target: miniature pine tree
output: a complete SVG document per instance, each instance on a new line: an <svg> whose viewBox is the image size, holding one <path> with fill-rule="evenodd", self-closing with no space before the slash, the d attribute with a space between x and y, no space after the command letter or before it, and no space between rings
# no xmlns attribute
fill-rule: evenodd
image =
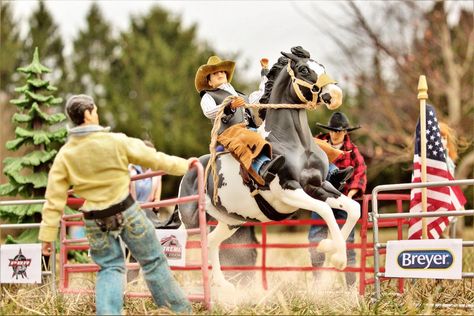
<svg viewBox="0 0 474 316"><path fill-rule="evenodd" d="M44 199L49 169L61 145L65 143L67 132L65 126L56 126L67 118L61 113L51 113L54 106L57 106L62 103L62 98L57 98L52 94L58 89L43 79L43 75L52 71L41 64L39 58L38 49L36 47L32 63L25 67L21 67L16 70L26 75L26 84L14 90L21 94L20 98L11 100L10 103L16 106L19 110L12 116L12 121L15 126L15 139L6 142L6 148L10 151L15 151L21 148L25 148L27 153L21 157L8 157L3 160L4 167L3 172L7 177L9 182L0 186L0 196L9 196L13 197L20 196L24 199ZM38 222L42 206L38 204L0 207L0 218L13 223Z"/></svg>

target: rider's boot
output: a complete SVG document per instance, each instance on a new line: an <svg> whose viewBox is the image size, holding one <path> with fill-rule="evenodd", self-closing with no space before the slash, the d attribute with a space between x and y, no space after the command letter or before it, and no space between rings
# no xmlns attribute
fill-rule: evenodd
<svg viewBox="0 0 474 316"><path fill-rule="evenodd" d="M339 191L343 189L346 182L352 175L354 170L352 166L349 166L348 168L335 170L329 177L328 181Z"/></svg>
<svg viewBox="0 0 474 316"><path fill-rule="evenodd" d="M262 165L258 171L258 174L264 179L265 183L266 184L270 183L275 177L277 173L285 163L285 157L281 155L276 155L278 156L274 156L272 160L268 160Z"/></svg>

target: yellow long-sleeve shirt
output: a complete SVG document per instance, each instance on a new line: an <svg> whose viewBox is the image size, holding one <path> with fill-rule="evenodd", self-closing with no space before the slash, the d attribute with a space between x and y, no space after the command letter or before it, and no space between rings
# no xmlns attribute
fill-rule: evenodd
<svg viewBox="0 0 474 316"><path fill-rule="evenodd" d="M42 221L38 238L43 241L54 241L57 236L60 219L66 204L68 189L72 186L75 194L86 200L82 210L101 210L121 201L128 195L130 178L128 168L130 163L148 167L154 170L162 170L172 175L182 175L189 169L187 160L179 157L167 155L145 145L142 140L128 137L124 134L96 131L80 136L70 136L69 140L58 152L48 176L48 183L46 193L46 200L42 212Z"/></svg>

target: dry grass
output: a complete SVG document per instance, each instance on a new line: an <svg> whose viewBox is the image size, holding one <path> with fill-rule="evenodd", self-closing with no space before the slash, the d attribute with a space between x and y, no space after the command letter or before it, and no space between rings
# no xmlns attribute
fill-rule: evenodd
<svg viewBox="0 0 474 316"><path fill-rule="evenodd" d="M355 289L343 290L336 288L324 288L321 284L314 281L311 273L297 272L288 273L269 273L269 290L265 291L261 287L260 274L256 274L255 281L250 287L239 287L234 291L212 288L213 306L212 311L207 311L199 304L193 304L195 314L250 315L276 314L283 315L324 315L357 314L361 315L378 314L414 314L435 315L439 314L460 315L472 315L473 309L438 308L432 307L431 303L460 304L474 304L474 279L467 279L458 281L444 280L406 280L404 294L397 293L395 280L382 283L383 297L376 303L371 299L372 287L367 288L367 295L361 298ZM26 285L3 285L0 289L0 315L27 314L31 315L38 314L84 315L95 313L94 297L90 295L53 295L48 283L40 286ZM304 249L279 249L268 251L268 261L273 266L306 266L310 265L308 251ZM129 315L142 314L157 315L170 314L169 310L157 308L150 298L127 298L125 302L125 313ZM200 292L200 272L180 272L175 274L179 282L188 293ZM269 242L306 242L306 231L288 234L272 234L269 238ZM81 274L74 277L70 284L74 286L94 288L94 275ZM474 271L474 249L465 249L463 271ZM129 291L142 290L145 286L140 278L128 286ZM464 233L464 240L474 240L474 231L472 227L468 227ZM392 231L384 234L383 239L392 238ZM335 278L332 274L328 278ZM190 253L191 257L197 254Z"/></svg>

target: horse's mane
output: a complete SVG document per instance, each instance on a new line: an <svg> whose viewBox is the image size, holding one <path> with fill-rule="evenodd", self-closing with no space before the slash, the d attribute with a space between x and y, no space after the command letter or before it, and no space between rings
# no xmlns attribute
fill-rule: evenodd
<svg viewBox="0 0 474 316"><path fill-rule="evenodd" d="M287 65L289 60L288 57L282 56L277 61L272 67L266 76L268 80L265 85L264 93L259 102L261 104L268 104L271 93L276 79L280 73L282 69L284 69ZM310 54L300 46L291 48L291 52L296 56L304 58L310 58ZM263 120L265 119L266 109L259 109L259 117Z"/></svg>
<svg viewBox="0 0 474 316"><path fill-rule="evenodd" d="M288 64L288 58L283 56L278 59L278 60L271 68L266 76L268 80L265 84L264 94L263 95L260 100L261 105L262 104L268 104L268 103L273 86L276 79L280 73L283 68Z"/></svg>
<svg viewBox="0 0 474 316"><path fill-rule="evenodd" d="M260 100L260 104L268 104L274 83L279 74L280 74L281 70L285 68L288 63L288 58L283 56L278 59L278 60L272 67L266 76L268 80L265 85L264 93ZM266 109L259 109L258 114L261 119L264 120L266 115Z"/></svg>

